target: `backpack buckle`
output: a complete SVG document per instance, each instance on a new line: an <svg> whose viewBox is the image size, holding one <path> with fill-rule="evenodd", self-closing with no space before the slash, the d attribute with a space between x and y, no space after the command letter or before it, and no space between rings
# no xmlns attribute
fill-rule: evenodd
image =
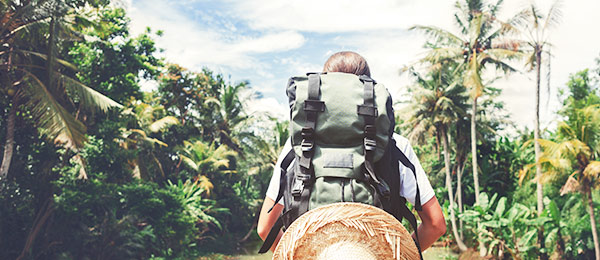
<svg viewBox="0 0 600 260"><path fill-rule="evenodd" d="M309 152L313 149L314 145L314 140L313 142L314 134L314 129L309 127L303 127L301 131L301 136L302 134L303 139L301 143L301 147L303 152Z"/></svg>
<svg viewBox="0 0 600 260"><path fill-rule="evenodd" d="M295 197L300 196L301 193L304 188L304 184L301 182L295 181L291 191L291 194Z"/></svg>
<svg viewBox="0 0 600 260"><path fill-rule="evenodd" d="M314 129L310 127L303 127L301 130L301 134L304 140L305 139L313 139Z"/></svg>
<svg viewBox="0 0 600 260"><path fill-rule="evenodd" d="M311 179L310 176L297 175L295 177L291 191L292 195L296 197L296 196L300 196L306 185L307 186L308 186Z"/></svg>
<svg viewBox="0 0 600 260"><path fill-rule="evenodd" d="M376 148L376 140L369 138L370 137L365 137L364 140L364 146L366 151L374 151Z"/></svg>
<svg viewBox="0 0 600 260"><path fill-rule="evenodd" d="M309 152L313 149L314 145L314 143L315 142L304 139L303 139L301 143L301 150L304 152Z"/></svg>

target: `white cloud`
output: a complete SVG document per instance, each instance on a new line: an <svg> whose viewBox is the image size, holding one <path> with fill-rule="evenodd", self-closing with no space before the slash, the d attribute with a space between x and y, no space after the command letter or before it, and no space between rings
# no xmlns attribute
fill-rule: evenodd
<svg viewBox="0 0 600 260"><path fill-rule="evenodd" d="M284 51L297 48L303 45L305 40L301 34L293 31L275 31L263 34L256 37L243 36L236 33L237 29L232 23L224 22L225 25L230 24L224 28L214 28L200 27L198 23L185 15L178 5L173 5L166 1L148 0L129 7L129 15L132 19L131 28L133 33L142 33L148 26L155 30L164 30L163 36L157 39L157 45L165 50L164 56L171 61L193 69L199 69L203 67L209 67L216 70L221 70L225 68L244 69L264 69L267 65L259 63L253 55L258 54ZM223 33L229 29L229 33Z"/></svg>
<svg viewBox="0 0 600 260"><path fill-rule="evenodd" d="M365 32L370 30L393 29L404 29L416 23L429 22L429 18L435 17L445 19L443 14L448 14L447 10L453 5L453 1L408 1L386 0L365 1L357 0L342 0L324 1L316 0L294 1L261 0L253 1L228 1L234 14L247 21L249 25L255 29L280 29L319 32ZM439 8L431 8L434 6Z"/></svg>
<svg viewBox="0 0 600 260"><path fill-rule="evenodd" d="M231 51L241 53L264 53L284 51L298 48L302 46L305 40L301 34L291 31L287 31L285 32L268 34L258 38L253 38L245 37L239 40L232 46Z"/></svg>
<svg viewBox="0 0 600 260"><path fill-rule="evenodd" d="M252 116L261 115L268 115L277 119L284 120L289 117L288 110L289 112L287 105L281 103L274 98L261 98L259 99L255 99L247 103L247 113Z"/></svg>

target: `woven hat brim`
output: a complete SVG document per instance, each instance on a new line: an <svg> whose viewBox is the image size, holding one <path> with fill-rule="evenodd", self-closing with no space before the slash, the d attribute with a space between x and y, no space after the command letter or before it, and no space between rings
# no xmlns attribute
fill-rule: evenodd
<svg viewBox="0 0 600 260"><path fill-rule="evenodd" d="M369 205L357 203L334 203L309 211L300 217L287 229L276 248L273 259L280 260L334 259L331 247L352 248L358 249L345 252L335 252L336 255L352 254L349 259L363 259L367 260L374 259L420 259L418 251L411 236L401 223L390 214L378 208ZM363 251L361 255L357 250Z"/></svg>

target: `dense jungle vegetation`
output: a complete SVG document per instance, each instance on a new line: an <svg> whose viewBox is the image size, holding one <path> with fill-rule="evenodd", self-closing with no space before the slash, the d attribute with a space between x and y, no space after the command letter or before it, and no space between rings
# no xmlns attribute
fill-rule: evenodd
<svg viewBox="0 0 600 260"><path fill-rule="evenodd" d="M264 114L248 114L247 104L258 98L248 82L235 83L209 70L191 71L160 57L154 40L162 34L149 28L141 35L131 35L126 12L104 0L0 0L0 139L3 158L0 167L0 259L194 259L213 252L233 254L260 240L255 231L258 214L277 156L288 136L287 121ZM427 53L418 64L400 69L414 80L409 85L410 102L397 105L397 131L411 139L447 216L448 232L437 245L498 259L600 259L598 234L600 160L600 58L594 68L572 72L568 82L561 82L561 107L556 109L558 121L547 128L522 129L515 134L503 130L513 125L498 97L503 90L495 87L494 79L519 71L525 63L537 80L523 86L537 89L537 111L526 111L539 120L541 67L546 64L549 53L547 37L553 27L560 26L560 6L554 5L545 13L532 6L504 22L494 16L502 2L459 0L454 11L459 35L446 28L418 25L410 28L428 35ZM142 81L157 81L156 89L150 92L140 90Z"/></svg>

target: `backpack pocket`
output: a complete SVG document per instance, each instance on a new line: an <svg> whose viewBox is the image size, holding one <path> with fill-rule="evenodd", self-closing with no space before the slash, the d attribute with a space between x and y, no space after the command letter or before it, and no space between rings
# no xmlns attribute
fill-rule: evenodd
<svg viewBox="0 0 600 260"><path fill-rule="evenodd" d="M356 179L333 177L322 177L316 179L314 185L310 198L309 209L313 209L322 206L333 203L342 202L354 202L374 205L374 199L373 195L374 191L373 187L367 183Z"/></svg>

